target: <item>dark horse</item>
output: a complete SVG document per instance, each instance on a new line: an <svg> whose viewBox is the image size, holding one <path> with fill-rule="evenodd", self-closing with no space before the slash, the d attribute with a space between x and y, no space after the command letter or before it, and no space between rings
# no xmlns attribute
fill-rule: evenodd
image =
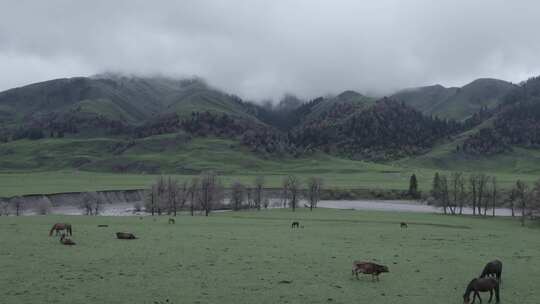
<svg viewBox="0 0 540 304"><path fill-rule="evenodd" d="M53 225L50 231L49 236L52 236L54 230L55 231L57 236L60 232L61 231L65 230L71 237L72 235L72 228L71 224L65 223L57 223Z"/></svg>
<svg viewBox="0 0 540 304"><path fill-rule="evenodd" d="M463 296L464 304L470 304L470 294L474 292L472 304L474 303L477 296L481 304L482 301L479 292L490 292L490 297L488 302L492 302L493 292L495 290L496 303L500 303L499 286L499 281L494 278L491 277L487 278L475 278L469 283Z"/></svg>
<svg viewBox="0 0 540 304"><path fill-rule="evenodd" d="M121 232L117 232L116 235L118 239L138 239L131 233Z"/></svg>
<svg viewBox="0 0 540 304"><path fill-rule="evenodd" d="M402 228L408 228L408 227L407 223L403 222L400 223L400 228L404 229Z"/></svg>
<svg viewBox="0 0 540 304"><path fill-rule="evenodd" d="M379 280L379 274L389 272L388 267L383 265L376 264L376 263L360 261L354 261L353 264L352 271L352 275L356 275L356 278L359 279L358 273L369 274L373 275L372 276L372 282L376 277L378 282Z"/></svg>
<svg viewBox="0 0 540 304"><path fill-rule="evenodd" d="M299 228L299 222L297 221L293 221L295 222L292 222L291 228Z"/></svg>
<svg viewBox="0 0 540 304"><path fill-rule="evenodd" d="M498 281L502 283L502 262L499 260L495 260L486 264L480 276L480 278L489 277L495 276L496 277Z"/></svg>

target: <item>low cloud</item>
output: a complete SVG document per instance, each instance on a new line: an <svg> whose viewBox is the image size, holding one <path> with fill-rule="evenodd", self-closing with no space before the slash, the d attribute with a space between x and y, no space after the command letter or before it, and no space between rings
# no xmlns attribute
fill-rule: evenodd
<svg viewBox="0 0 540 304"><path fill-rule="evenodd" d="M475 1L384 0L372 1L259 1L255 0L235 1L100 1L7 1L0 1L0 90L57 77L82 76L105 72L117 72L141 75L157 74L178 77L200 76L215 86L249 99L276 99L286 93L293 93L306 98L352 89L371 94L386 94L400 88L438 83L445 85L462 85L478 77L494 77L516 82L540 73L540 41L536 33L540 25L540 3L536 1L479 0Z"/></svg>

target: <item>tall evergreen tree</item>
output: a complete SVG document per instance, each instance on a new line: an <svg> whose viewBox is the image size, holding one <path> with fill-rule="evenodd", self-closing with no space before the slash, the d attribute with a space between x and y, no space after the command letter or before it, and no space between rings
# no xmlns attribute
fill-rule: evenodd
<svg viewBox="0 0 540 304"><path fill-rule="evenodd" d="M418 183L417 178L415 174L412 174L410 178L409 184L409 188L408 195L412 197L413 198L418 198L419 196L418 187Z"/></svg>

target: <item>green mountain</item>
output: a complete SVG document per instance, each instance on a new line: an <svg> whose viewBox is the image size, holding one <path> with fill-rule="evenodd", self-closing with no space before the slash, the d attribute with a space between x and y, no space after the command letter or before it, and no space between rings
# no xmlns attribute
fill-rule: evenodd
<svg viewBox="0 0 540 304"><path fill-rule="evenodd" d="M454 87L448 88L438 85L407 89L392 95L393 98L402 101L427 115L431 115L458 120L464 120L484 108L492 109L501 104L507 94L511 91L516 88L516 85L505 81L494 79L485 78L478 79L462 87Z"/></svg>
<svg viewBox="0 0 540 304"><path fill-rule="evenodd" d="M226 94L210 87L198 79L178 80L158 77L152 78L124 77L115 75L103 75L92 77L80 77L47 81L13 89L0 93L0 116L3 128L15 128L23 126L49 129L53 130L64 124L75 124L77 129L88 129L105 128L111 124L123 127L142 124L161 115L174 113L183 116L196 112L226 113L236 117L254 119L249 110L238 97Z"/></svg>
<svg viewBox="0 0 540 304"><path fill-rule="evenodd" d="M100 76L52 80L0 92L0 170L56 170L66 168L112 172L175 172L188 173L208 169L241 168L256 169L260 163L276 163L289 159L308 159L324 153L333 159L343 158L412 164L421 163L427 166L451 166L460 160L505 158L506 163L517 150L524 155L540 146L540 92L538 77L517 86L503 81L488 79L477 80L461 88L427 87L403 91L389 98L375 99L353 91L306 101L289 94L276 105L257 105L213 88L200 79L181 80L157 77L126 77L115 75ZM462 121L440 119L434 115L457 118Z"/></svg>

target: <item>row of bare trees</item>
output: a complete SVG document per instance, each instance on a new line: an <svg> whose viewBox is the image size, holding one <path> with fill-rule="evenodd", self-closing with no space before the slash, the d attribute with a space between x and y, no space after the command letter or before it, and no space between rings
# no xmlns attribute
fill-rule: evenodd
<svg viewBox="0 0 540 304"><path fill-rule="evenodd" d="M515 209L517 208L521 211L520 218L523 227L527 218L534 219L539 219L540 211L540 178L531 187L526 183L520 180L517 181L515 185L511 190L508 196L508 199L511 203L512 216L515 216Z"/></svg>
<svg viewBox="0 0 540 304"><path fill-rule="evenodd" d="M206 172L188 181L179 182L175 177L159 177L146 193L145 209L153 215L167 214L176 216L180 210L188 210L192 216L197 212L202 212L207 216L214 208L225 200L225 193L223 185L219 177L213 172ZM304 189L302 189L303 184L298 177L291 175L283 179L281 191L281 199L284 207L289 206L295 211L301 198L305 198L311 210L316 207L320 200L323 182L320 178L312 177L306 180ZM233 182L230 189L229 203L232 210L269 208L270 200L265 191L265 180L264 176L257 176L250 188L238 181Z"/></svg>
<svg viewBox="0 0 540 304"><path fill-rule="evenodd" d="M431 195L431 199L434 204L443 208L444 214L463 214L463 208L468 207L472 208L473 215L482 215L486 216L490 208L494 217L495 209L498 205L498 185L495 177L482 174L473 174L466 176L461 172L452 172L448 177L437 172L434 176L432 186Z"/></svg>
<svg viewBox="0 0 540 304"><path fill-rule="evenodd" d="M45 215L51 212L52 206L51 202L47 199L42 199L38 201L33 203L30 208L27 202L23 197L16 197L8 201L0 200L0 216L8 216L12 214L18 216L22 215L29 209L33 209L34 212L39 215Z"/></svg>
<svg viewBox="0 0 540 304"><path fill-rule="evenodd" d="M268 209L269 203L269 198L265 195L264 188L265 184L265 180L263 176L256 177L252 187L248 187L240 182L238 181L233 182L231 187L230 202L233 210L247 209L251 209L251 208L259 210L263 207Z"/></svg>
<svg viewBox="0 0 540 304"><path fill-rule="evenodd" d="M295 211L302 196L307 200L310 210L316 209L317 204L320 200L323 183L322 179L317 177L311 177L306 180L305 185L305 190L301 190L302 184L301 180L298 177L293 175L290 175L283 179L282 186L281 195L282 203L284 207L288 205L291 207L292 211Z"/></svg>
<svg viewBox="0 0 540 304"><path fill-rule="evenodd" d="M97 216L103 211L105 202L103 198L96 192L88 192L83 195L83 196L81 201L79 207L82 211L84 215Z"/></svg>
<svg viewBox="0 0 540 304"><path fill-rule="evenodd" d="M536 182L532 188L522 181L518 180L513 188L509 191L504 191L499 189L496 177L483 174L471 174L467 176L461 172L453 172L448 176L437 172L434 176L432 186L430 201L437 206L442 207L444 214L461 215L465 207L472 208L472 215L495 216L496 207L505 207L510 209L512 216L516 216L516 210L520 210L522 225L527 217L535 217L540 211L540 180Z"/></svg>
<svg viewBox="0 0 540 304"><path fill-rule="evenodd" d="M165 214L176 216L179 211L188 207L191 215L194 215L195 211L202 210L207 217L216 204L220 203L223 199L223 186L217 174L213 172L206 172L197 177L195 177L190 181L179 182L175 177L159 177L147 192L145 204L145 209L153 215L158 214L158 215Z"/></svg>
<svg viewBox="0 0 540 304"><path fill-rule="evenodd" d="M294 211L298 208L299 201L303 198L307 201L310 209L316 208L317 204L320 200L323 183L321 178L315 177L311 177L306 180L304 184L296 175L290 175L283 178L282 185L280 192L281 204L284 208L288 206ZM253 187L249 188L237 181L232 184L230 201L233 210L238 210L248 208L254 208L260 210L261 206L267 208L270 204L269 199L264 193L264 177L260 176L255 179Z"/></svg>

